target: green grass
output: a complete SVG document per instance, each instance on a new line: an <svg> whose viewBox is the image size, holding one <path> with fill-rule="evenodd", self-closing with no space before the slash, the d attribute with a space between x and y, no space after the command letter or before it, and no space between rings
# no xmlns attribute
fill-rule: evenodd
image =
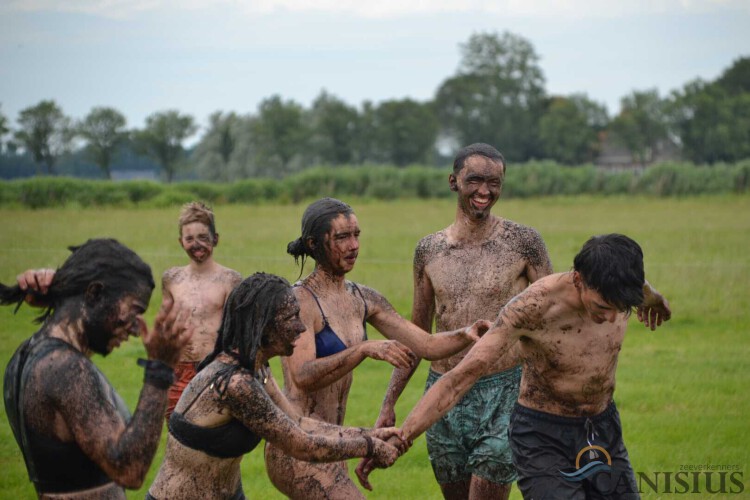
<svg viewBox="0 0 750 500"><path fill-rule="evenodd" d="M737 464L744 472L750 462L750 434L746 418L750 415L750 342L746 339L750 326L750 197L729 196L674 199L580 197L501 201L494 212L538 229L545 239L556 271L569 270L574 254L591 234L622 231L643 245L648 279L670 299L675 317L661 329L651 333L633 320L620 357L616 397L623 421L626 442L636 472L677 471L682 464ZM10 283L19 271L32 267L59 265L67 255L65 247L95 236L114 236L138 252L152 267L157 280L166 268L187 262L177 243L177 209L106 209L0 210L3 243L0 247L0 282ZM351 199L362 228L360 260L349 278L380 290L407 318L411 307L411 262L413 249L419 238L448 224L454 216L453 200L378 202ZM221 238L216 260L247 275L260 269L295 280L300 272L285 251L286 243L297 237L303 205L218 206L217 225ZM423 437L419 439L412 450L389 471L377 471L371 476L375 490L369 498L441 498L426 455ZM386 364L367 359L356 371L345 421L350 425L372 425L391 371ZM23 462L8 426L4 411L0 411L0 498L33 497ZM134 362L144 351L137 341L131 341L108 358L94 358L132 408L136 405L143 372ZM4 366L19 343L36 329L31 323L35 311L25 307L14 316L10 307L0 309L0 361ZM260 447L243 460L243 484L249 498L282 498L267 481ZM427 368L423 364L396 408L399 423L422 394ZM129 493L129 498L142 498L162 459L162 445L142 491ZM158 286L146 317L151 320L161 299ZM750 492L750 474L744 473L744 481ZM273 372L280 378L277 362Z"/></svg>

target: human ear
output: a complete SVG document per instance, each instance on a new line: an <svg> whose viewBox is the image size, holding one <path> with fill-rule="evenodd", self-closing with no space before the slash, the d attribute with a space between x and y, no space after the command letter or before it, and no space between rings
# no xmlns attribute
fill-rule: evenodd
<svg viewBox="0 0 750 500"><path fill-rule="evenodd" d="M454 174L450 174L449 177L449 182L450 190L455 192L458 191L457 180L456 176Z"/></svg>
<svg viewBox="0 0 750 500"><path fill-rule="evenodd" d="M213 236L213 246L217 246L219 241L219 233L215 233Z"/></svg>
<svg viewBox="0 0 750 500"><path fill-rule="evenodd" d="M104 284L98 281L96 281L89 284L86 289L85 296L85 302L92 305L101 300L102 295L103 297Z"/></svg>

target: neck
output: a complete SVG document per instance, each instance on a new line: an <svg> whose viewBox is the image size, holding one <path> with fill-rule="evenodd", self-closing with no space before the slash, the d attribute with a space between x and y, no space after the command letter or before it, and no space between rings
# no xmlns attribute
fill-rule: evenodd
<svg viewBox="0 0 750 500"><path fill-rule="evenodd" d="M69 344L82 353L87 357L91 357L93 353L88 346L88 340L86 337L83 326L83 320L79 318L77 321L73 322L69 320L57 320L54 315L48 319L43 328L48 336L62 340Z"/></svg>
<svg viewBox="0 0 750 500"><path fill-rule="evenodd" d="M482 241L487 239L487 238L501 221L501 219L491 214L481 219L477 219L467 216L461 208L457 206L456 216L453 225L453 233L455 238L459 240L470 241Z"/></svg>
<svg viewBox="0 0 750 500"><path fill-rule="evenodd" d="M317 263L315 268L311 274L304 278L303 283L313 289L336 288L345 288L345 274L335 274L318 264Z"/></svg>
<svg viewBox="0 0 750 500"><path fill-rule="evenodd" d="M199 263L191 259L189 263L189 267L191 271L197 273L201 273L206 272L212 268L214 264L213 258L210 257L201 263Z"/></svg>

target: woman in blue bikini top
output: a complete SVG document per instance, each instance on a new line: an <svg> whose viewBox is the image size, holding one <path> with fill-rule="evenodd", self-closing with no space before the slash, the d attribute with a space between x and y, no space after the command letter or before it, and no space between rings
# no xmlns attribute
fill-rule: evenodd
<svg viewBox="0 0 750 500"><path fill-rule="evenodd" d="M345 275L353 269L358 256L360 231L356 215L347 203L325 197L308 206L302 217L302 235L288 245L287 252L304 263L309 256L316 262L314 270L293 287L300 306L300 316L306 328L298 340L293 355L282 358L285 394L303 415L337 425L342 425L354 368L367 358L385 361L396 367L409 366L415 355L428 359L441 359L461 350L478 338L479 325L451 332L431 335L400 316L383 296L371 288L346 280ZM363 497L348 475L345 463L315 464L294 459L272 444L266 446L266 463L269 476L276 487L290 498ZM375 327L387 340L367 340L366 323Z"/></svg>

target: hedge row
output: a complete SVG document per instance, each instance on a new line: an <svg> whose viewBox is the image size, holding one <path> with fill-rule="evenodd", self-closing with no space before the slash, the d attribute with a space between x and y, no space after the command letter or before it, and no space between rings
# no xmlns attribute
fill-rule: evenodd
<svg viewBox="0 0 750 500"><path fill-rule="evenodd" d="M0 206L39 208L66 206L139 206L162 207L178 205L198 198L214 204L238 203L249 204L270 201L286 203L323 196L344 197L354 196L380 199L450 197L447 179L449 170L415 166L403 169L393 167L371 166L337 168L316 167L281 180L263 179L249 179L229 184L201 182L187 182L164 184L152 181L124 181L116 182L57 177L44 177L0 182ZM640 170L614 171L599 169L593 166L567 167L544 161L509 166L503 191L503 197L535 197L553 195L603 194L643 194L657 196L677 196L730 193L747 193L750 189L750 159L731 165L698 166L682 163L665 163Z"/></svg>

